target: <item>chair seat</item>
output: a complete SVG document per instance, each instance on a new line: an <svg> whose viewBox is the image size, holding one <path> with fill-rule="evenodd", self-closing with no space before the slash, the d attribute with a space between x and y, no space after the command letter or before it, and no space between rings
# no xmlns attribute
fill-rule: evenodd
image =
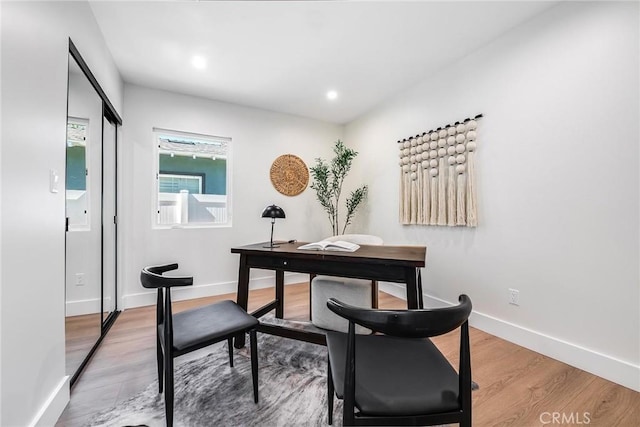
<svg viewBox="0 0 640 427"><path fill-rule="evenodd" d="M411 416L460 410L459 397L459 380L456 372L447 360L429 339L410 339L379 335L356 335L356 372L355 405L362 415ZM330 332L326 335L332 374L336 395L340 398L344 398L344 386L347 334Z"/></svg>
<svg viewBox="0 0 640 427"><path fill-rule="evenodd" d="M217 303L173 314L173 348L178 352L207 343L213 343L227 338L227 336L236 332L241 333L253 328L260 323L257 319L248 314L233 301L226 300ZM162 341L164 341L164 324L159 324L158 329Z"/></svg>

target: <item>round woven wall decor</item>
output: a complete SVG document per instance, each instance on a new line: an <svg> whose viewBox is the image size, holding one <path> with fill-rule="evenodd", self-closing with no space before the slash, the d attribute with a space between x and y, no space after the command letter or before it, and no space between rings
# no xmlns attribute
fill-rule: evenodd
<svg viewBox="0 0 640 427"><path fill-rule="evenodd" d="M305 190L308 184L309 178L309 172L307 167L303 160L296 156L291 154L286 154L280 156L274 160L270 170L270 178L272 183L276 190L282 194L289 196L294 196L299 194Z"/></svg>

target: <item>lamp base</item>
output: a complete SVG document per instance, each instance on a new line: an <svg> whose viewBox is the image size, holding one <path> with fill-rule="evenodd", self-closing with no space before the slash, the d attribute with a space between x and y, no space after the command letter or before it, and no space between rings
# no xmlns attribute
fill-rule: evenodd
<svg viewBox="0 0 640 427"><path fill-rule="evenodd" d="M278 248L279 246L275 244L274 243L273 236L275 220L275 217L273 217L271 223L271 227L270 244L268 245L264 245L263 248Z"/></svg>

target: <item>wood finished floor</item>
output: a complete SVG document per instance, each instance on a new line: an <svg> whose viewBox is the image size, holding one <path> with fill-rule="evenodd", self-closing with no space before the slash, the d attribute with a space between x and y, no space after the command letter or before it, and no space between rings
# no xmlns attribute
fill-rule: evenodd
<svg viewBox="0 0 640 427"><path fill-rule="evenodd" d="M66 370L67 374L72 375L78 368L98 339L101 332L101 313L74 316L68 316L65 320L65 333L66 343L65 347L66 353Z"/></svg>
<svg viewBox="0 0 640 427"><path fill-rule="evenodd" d="M566 422L561 425L584 425L608 427L640 427L640 393L631 390L475 329L470 328L473 379L481 386L473 395L473 426L542 426L542 421L551 422L554 411L572 419L574 423ZM110 407L140 392L156 379L155 362L155 338L154 333L155 307L144 307L125 311L120 316L72 390L70 402L56 426L85 426L88 418L99 411ZM308 320L308 284L285 286L285 319ZM454 365L458 363L457 356L459 341L458 333L451 333L433 340ZM230 294L174 303L175 312L222 299L235 299L235 294ZM274 292L271 288L251 291L249 311L258 308L273 298ZM405 308L405 302L381 291L379 304L381 308Z"/></svg>

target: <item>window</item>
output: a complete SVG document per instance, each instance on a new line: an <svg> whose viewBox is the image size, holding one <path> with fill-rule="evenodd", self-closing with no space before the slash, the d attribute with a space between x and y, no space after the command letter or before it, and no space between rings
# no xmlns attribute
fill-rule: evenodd
<svg viewBox="0 0 640 427"><path fill-rule="evenodd" d="M154 129L157 151L156 187L155 224L160 227L175 226L210 226L231 224L229 184L230 170L230 138L217 137L158 129Z"/></svg>
<svg viewBox="0 0 640 427"><path fill-rule="evenodd" d="M202 194L202 176L183 175L185 176L170 174L159 173L159 193L180 193L181 190L187 190L191 194Z"/></svg>
<svg viewBox="0 0 640 427"><path fill-rule="evenodd" d="M68 117L67 128L65 196L66 200L66 215L68 219L69 230L80 230L85 229L89 226L88 219L88 178L87 155L87 147L89 131L89 120L80 118Z"/></svg>

